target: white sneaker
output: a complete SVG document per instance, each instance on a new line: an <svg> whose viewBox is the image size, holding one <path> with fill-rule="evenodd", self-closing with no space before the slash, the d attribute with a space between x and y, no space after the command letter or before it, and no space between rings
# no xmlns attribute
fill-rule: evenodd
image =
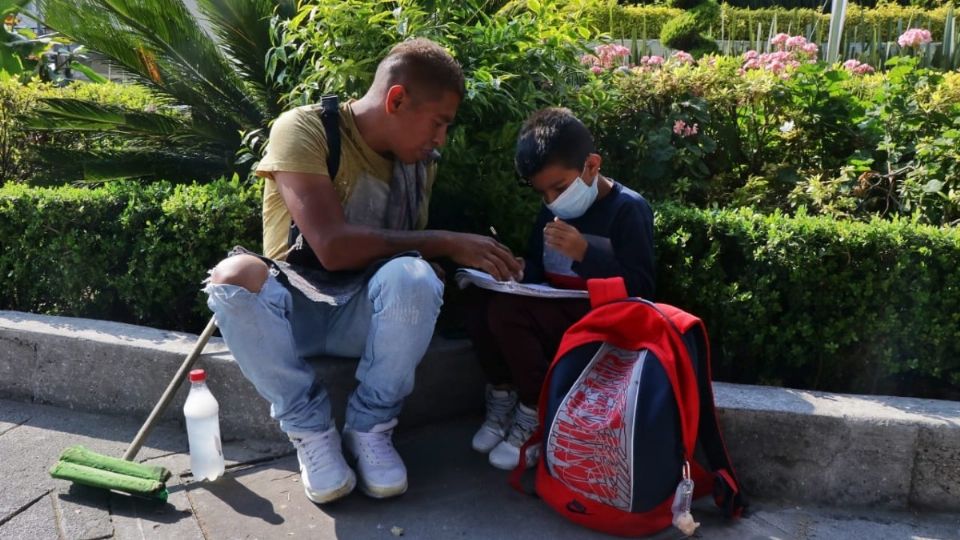
<svg viewBox="0 0 960 540"><path fill-rule="evenodd" d="M513 417L513 411L517 402L517 394L512 391L495 389L492 385L488 384L485 391L486 413L485 420L472 439L472 446L474 450L483 453L488 453L505 438Z"/></svg>
<svg viewBox="0 0 960 540"><path fill-rule="evenodd" d="M513 422L507 437L494 447L489 456L489 462L495 467L506 470L514 470L519 463L520 451L522 447L530 438L538 425L537 411L519 403L514 412ZM526 452L526 467L529 468L535 465L540 453L541 445L537 444L528 448Z"/></svg>
<svg viewBox="0 0 960 540"><path fill-rule="evenodd" d="M375 498L384 498L402 495L407 489L407 472L404 464L392 443L392 431L399 421L395 418L387 422L375 425L369 432L360 432L347 428L344 432L346 448L357 459L357 471L360 477L360 489L369 496Z"/></svg>
<svg viewBox="0 0 960 540"><path fill-rule="evenodd" d="M342 453L340 436L335 426L325 431L318 432L288 433L289 438L296 448L301 472L301 477L306 495L313 502L323 504L348 495L356 486L356 477L354 472L347 464Z"/></svg>

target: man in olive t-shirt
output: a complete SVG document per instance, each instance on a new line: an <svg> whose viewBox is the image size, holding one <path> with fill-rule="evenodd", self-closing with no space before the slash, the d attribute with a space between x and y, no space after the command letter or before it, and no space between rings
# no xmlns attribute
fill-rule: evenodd
<svg viewBox="0 0 960 540"><path fill-rule="evenodd" d="M447 257L460 265L483 269L501 280L520 276L521 265L509 250L488 236L425 229L428 196L436 172L430 156L445 142L447 130L464 95L464 79L459 65L445 50L429 40L419 39L397 44L379 64L372 85L361 99L343 105L339 110L340 164L333 181L327 168L328 145L319 110L314 106L299 107L280 116L273 126L266 154L256 170L264 178L264 256L237 253L220 262L213 270L205 291L223 337L244 374L271 404L271 412L297 448L305 492L312 501L323 504L349 494L359 479L361 491L378 498L400 495L408 488L405 468L390 439L404 398L413 390L415 369L428 346L442 301L443 283L424 259ZM323 354L360 357L356 374L359 384L347 402L344 445L356 460L356 473L345 463L328 396L304 358ZM321 265L319 270L302 269L284 262L288 252L287 237L292 220ZM358 287L331 288L330 276L358 283Z"/></svg>

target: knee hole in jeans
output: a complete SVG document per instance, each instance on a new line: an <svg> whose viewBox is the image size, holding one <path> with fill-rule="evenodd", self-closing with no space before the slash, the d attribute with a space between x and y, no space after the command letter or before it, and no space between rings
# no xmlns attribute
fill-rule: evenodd
<svg viewBox="0 0 960 540"><path fill-rule="evenodd" d="M214 284L228 284L242 287L254 294L260 292L269 274L268 267L263 261L253 255L242 254L230 257L220 262L211 273L210 282Z"/></svg>

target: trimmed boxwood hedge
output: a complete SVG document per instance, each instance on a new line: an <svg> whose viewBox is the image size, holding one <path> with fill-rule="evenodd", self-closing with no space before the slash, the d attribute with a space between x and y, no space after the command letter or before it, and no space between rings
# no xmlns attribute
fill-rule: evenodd
<svg viewBox="0 0 960 540"><path fill-rule="evenodd" d="M740 8L724 3L711 21L703 21L704 28L710 30L715 39L721 39L721 24L724 38L751 41L755 39L758 23L763 27L763 40L767 38L770 25L776 16L778 32L805 35L809 29L816 28L816 35L810 37L815 41L825 43L829 26L829 13L821 13L813 9L788 9L772 7L757 9ZM870 41L876 31L880 41L895 41L903 31L910 27L930 29L934 41L942 40L945 24L947 8L943 7L928 10L918 7L889 4L874 8L850 4L848 8L844 31L845 38L860 41ZM617 38L629 39L633 36L643 37L645 29L648 40L657 38L665 24L682 14L682 10L664 5L613 5L597 2L584 7L583 17L592 26ZM570 3L570 9L578 9L577 3Z"/></svg>
<svg viewBox="0 0 960 540"><path fill-rule="evenodd" d="M658 300L676 305L704 317L712 337L716 376L723 380L831 390L955 398L960 396L960 230L918 225L907 220L851 222L808 216L761 215L749 210L706 210L663 204L657 205ZM96 188L32 188L12 183L0 188L0 271L3 281L0 309L98 318L198 332L209 315L200 289L205 273L233 244L260 245L259 186L223 179L206 185L116 183Z"/></svg>

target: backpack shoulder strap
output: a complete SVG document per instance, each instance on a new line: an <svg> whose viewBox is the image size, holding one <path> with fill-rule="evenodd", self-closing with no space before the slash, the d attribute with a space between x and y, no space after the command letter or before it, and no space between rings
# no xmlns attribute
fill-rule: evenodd
<svg viewBox="0 0 960 540"><path fill-rule="evenodd" d="M738 517L744 512L748 505L742 491L719 427L712 385L709 342L706 330L700 319L675 307L663 304L656 304L660 311L666 315L683 338L695 369L700 399L700 410L698 432L698 439L714 478L714 500L727 517Z"/></svg>
<svg viewBox="0 0 960 540"><path fill-rule="evenodd" d="M332 181L336 176L339 169L341 153L341 138L339 128L339 101L337 95L326 95L321 98L319 115L324 128L328 148L327 165L329 177ZM294 262L304 266L317 267L321 266L312 250L306 243L302 237L299 228L292 220L289 227L287 244L292 250L288 255L288 262Z"/></svg>
<svg viewBox="0 0 960 540"><path fill-rule="evenodd" d="M326 95L321 98L321 110L320 115L325 131L328 148L327 165L330 179L333 180L338 172L340 163L341 145L341 141L339 127L339 101L337 95Z"/></svg>

